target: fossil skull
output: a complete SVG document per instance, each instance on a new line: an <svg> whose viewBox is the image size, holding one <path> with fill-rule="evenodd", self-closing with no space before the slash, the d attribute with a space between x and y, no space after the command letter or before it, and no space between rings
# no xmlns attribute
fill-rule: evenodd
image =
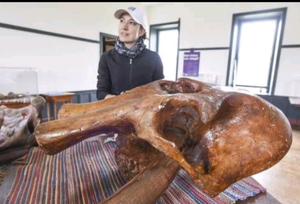
<svg viewBox="0 0 300 204"><path fill-rule="evenodd" d="M40 124L36 128L35 133L39 146L48 154L55 154L85 139L104 133L117 133L116 145L116 160L120 169L130 182L117 193L101 203L115 203L121 199L123 203L152 203L165 191L180 168L184 169L191 177L199 189L211 197L215 197L232 184L242 179L267 169L279 162L289 150L292 140L292 133L290 125L284 114L274 106L256 95L234 91L230 91L198 81L186 78L181 78L176 81L160 80L138 87L116 97L83 104L66 104L61 107L58 120ZM148 185L152 186L151 190L144 188ZM133 193L138 196L133 197Z"/></svg>

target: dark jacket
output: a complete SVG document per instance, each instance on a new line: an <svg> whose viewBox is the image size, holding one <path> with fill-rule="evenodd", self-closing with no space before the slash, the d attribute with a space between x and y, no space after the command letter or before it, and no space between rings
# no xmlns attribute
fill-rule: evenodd
<svg viewBox="0 0 300 204"><path fill-rule="evenodd" d="M157 80L164 78L162 61L160 57L157 53L145 48L142 52L133 59L131 59L128 57L120 54L114 49L108 51L102 54L99 63L97 80L97 99L99 100L104 99L107 94L118 95L122 92L129 90L134 88L151 82Z"/></svg>

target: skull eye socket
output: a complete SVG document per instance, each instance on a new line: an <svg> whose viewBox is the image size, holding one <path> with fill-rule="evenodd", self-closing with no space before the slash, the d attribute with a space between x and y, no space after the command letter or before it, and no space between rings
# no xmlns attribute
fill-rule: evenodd
<svg viewBox="0 0 300 204"><path fill-rule="evenodd" d="M198 112L197 108L190 104L185 104L184 102L175 100L169 100L166 104L162 110L156 115L155 119L157 120L155 124L162 124L158 127L158 131L162 133L162 137L167 140L175 143L177 147L180 151L184 151L184 149L188 143L192 140L193 136L192 134L195 127L199 125L200 121L200 115Z"/></svg>
<svg viewBox="0 0 300 204"><path fill-rule="evenodd" d="M168 92L168 94L185 93L194 93L201 92L203 89L205 85L200 83L194 83L191 81L187 80L185 81L173 82L169 81L165 81L161 83L160 82L161 89Z"/></svg>

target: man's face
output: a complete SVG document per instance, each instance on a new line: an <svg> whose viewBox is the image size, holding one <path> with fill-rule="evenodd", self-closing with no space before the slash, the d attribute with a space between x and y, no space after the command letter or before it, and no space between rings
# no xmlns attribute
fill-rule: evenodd
<svg viewBox="0 0 300 204"><path fill-rule="evenodd" d="M121 42L124 42L125 46L129 48L133 46L140 36L141 36L145 34L145 30L141 27L141 25L134 21L134 19L128 14L126 13L122 15L122 16L120 19L118 32L119 36Z"/></svg>

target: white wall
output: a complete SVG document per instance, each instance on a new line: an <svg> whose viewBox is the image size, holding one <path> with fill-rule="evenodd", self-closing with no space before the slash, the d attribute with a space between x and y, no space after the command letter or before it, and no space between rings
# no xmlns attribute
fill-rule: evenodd
<svg viewBox="0 0 300 204"><path fill-rule="evenodd" d="M3 23L46 31L69 35L94 40L99 40L99 32L104 32L115 35L117 34L118 20L114 18L113 14L117 9L134 5L144 8L146 6L135 3L103 3L99 2L85 3L73 3L68 3L0 3L0 22Z"/></svg>
<svg viewBox="0 0 300 204"><path fill-rule="evenodd" d="M38 82L38 93L44 93L58 91L71 91L96 90L98 62L99 60L100 44L75 40L28 32L0 27L0 67L29 68L33 68L37 70ZM33 3L0 3L0 23L50 32L82 38L99 41L99 32L117 35L118 21L113 15L117 9L126 7L130 5L139 5L135 3ZM9 92L1 85L0 92L4 93ZM139 6L144 9L144 4Z"/></svg>
<svg viewBox="0 0 300 204"><path fill-rule="evenodd" d="M118 20L114 19L113 14L116 9L133 5L144 8L148 15L149 23L154 24L178 21L179 17L181 19L180 38L180 43L179 48L216 47L229 47L231 29L232 17L234 13L248 12L260 10L288 7L283 41L283 45L292 44L300 44L300 3L294 3L179 3L96 3L0 3L0 23L4 23L19 26L95 40L99 41L99 32L102 32L117 35ZM0 66L6 66L10 67L17 66L30 67L37 68L39 72L44 74L39 77L45 77L51 68L52 79L58 79L52 84L46 81L46 77L39 81L40 92L51 91L54 89L69 90L87 90L96 88L96 74L99 57L98 45L86 42L77 42L73 40L64 39L62 44L74 42L69 47L74 46L74 49L83 49L88 50L81 56L88 56L90 52L91 59L70 64L64 60L63 53L47 56L47 67L43 66L45 57L38 56L34 56L34 51L31 51L33 61L29 60L23 63L20 60L25 58L20 56L16 46L14 51L11 45L15 42L6 42L5 46L1 45L0 60ZM227 72L227 61L228 51L222 50L220 51L204 51L200 63L200 70L206 73L216 73L220 75L220 85L225 85L225 80ZM291 70L299 72L297 54L289 54L288 49L282 49L281 61L279 69L278 84L275 91L276 94L283 94L284 87L286 83L281 76L285 77L290 76ZM87 82L70 87L73 81L66 77L71 74L76 79L80 79ZM60 49L68 53L69 57L75 57L80 59L78 51L65 49ZM7 60L8 53L4 50L10 50L12 60ZM0 36L3 40L8 38L7 34L2 33L5 37L1 37L1 30ZM49 40L46 44L53 40L51 36L48 36ZM54 60L58 56L62 63ZM3 56L3 50L6 54L5 59ZM288 60L296 63L287 63ZM286 75L286 69L290 70ZM61 80L67 81L64 84ZM78 71L74 74L74 69Z"/></svg>
<svg viewBox="0 0 300 204"><path fill-rule="evenodd" d="M237 13L250 12L260 10L288 7L283 44L300 44L300 28L299 24L300 20L300 3L262 3L257 2L253 3L175 3L152 5L148 7L148 13L150 21L150 24L164 23L176 21L180 18L181 19L180 38L180 44L179 48L204 47L229 47L230 43L231 26L233 14Z"/></svg>
<svg viewBox="0 0 300 204"><path fill-rule="evenodd" d="M93 90L96 88L96 80L99 55L99 44L62 38L15 30L3 28L0 27L0 43L1 47L0 52L0 67L31 68L36 69L38 80L37 93L44 93L56 91L70 91ZM5 86L0 86L0 93L9 92ZM2 75L1 68L0 70L0 75Z"/></svg>
<svg viewBox="0 0 300 204"><path fill-rule="evenodd" d="M278 72L278 76L276 84L275 95L283 96L300 97L300 48L294 48L286 49L286 48L281 50L281 58L279 66L280 68Z"/></svg>
<svg viewBox="0 0 300 204"><path fill-rule="evenodd" d="M283 45L300 44L300 3L263 3L255 2L253 3L162 3L158 5L152 5L148 7L148 12L150 20L150 24L166 23L181 20L180 35L180 43L179 48L189 48L224 47L229 47L230 43L231 27L233 14L247 12L288 7L283 40ZM286 48L281 50L281 60L278 71L277 84L275 91L275 95L288 96L300 95L292 90L297 89L295 84L299 84L299 77L300 73L299 48L291 50ZM226 85L226 80L228 61L228 56L229 52L213 50L211 51L201 51L200 64L199 73L203 72L213 74L217 74L220 76L219 85ZM180 56L184 53L180 51L179 59L178 76L181 76L183 60ZM291 84L290 78L297 82ZM290 91L287 90L289 86Z"/></svg>

